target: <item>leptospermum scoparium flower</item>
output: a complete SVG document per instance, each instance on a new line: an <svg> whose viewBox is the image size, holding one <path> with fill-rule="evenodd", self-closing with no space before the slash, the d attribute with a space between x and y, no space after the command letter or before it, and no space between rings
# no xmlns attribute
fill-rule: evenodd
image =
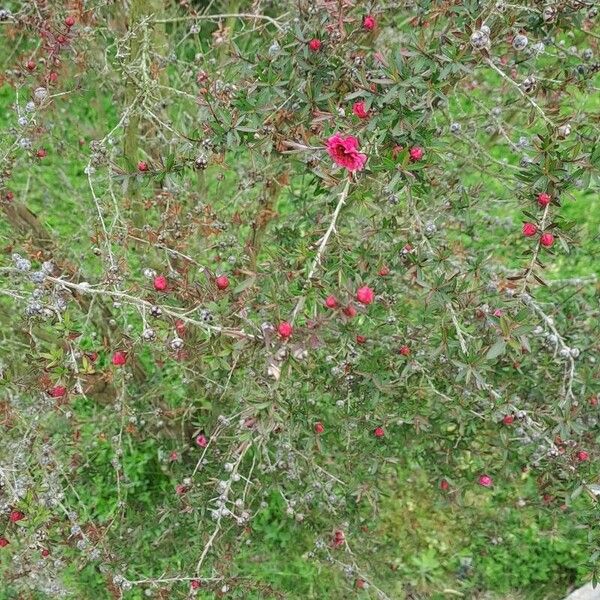
<svg viewBox="0 0 600 600"><path fill-rule="evenodd" d="M351 172L362 170L367 160L367 156L359 151L359 143L357 138L353 136L348 136L344 137L340 134L336 133L327 140L326 147L328 153L336 164L345 168Z"/></svg>

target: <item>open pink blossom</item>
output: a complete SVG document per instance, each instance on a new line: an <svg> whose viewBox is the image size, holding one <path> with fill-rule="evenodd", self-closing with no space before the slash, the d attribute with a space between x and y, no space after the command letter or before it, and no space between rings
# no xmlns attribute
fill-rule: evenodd
<svg viewBox="0 0 600 600"><path fill-rule="evenodd" d="M484 487L491 487L493 483L493 482L492 478L488 475L487 474L483 474L479 476L478 481L479 484Z"/></svg>
<svg viewBox="0 0 600 600"><path fill-rule="evenodd" d="M367 160L367 156L359 151L359 141L353 136L348 136L344 137L336 133L327 140L326 147L328 153L336 164L343 167L352 172L362 170Z"/></svg>

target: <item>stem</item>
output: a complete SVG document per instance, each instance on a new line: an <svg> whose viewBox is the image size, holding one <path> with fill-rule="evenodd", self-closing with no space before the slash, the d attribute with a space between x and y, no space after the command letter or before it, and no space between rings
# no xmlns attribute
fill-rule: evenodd
<svg viewBox="0 0 600 600"><path fill-rule="evenodd" d="M339 197L338 203L333 214L328 228L324 236L321 238L317 253L310 269L306 282L308 284L312 279L318 267L321 263L324 252L330 237L334 230L341 210L347 199L350 186L350 178L348 178L344 187ZM306 296L302 296L297 302L292 315L291 322L293 324L302 305Z"/></svg>

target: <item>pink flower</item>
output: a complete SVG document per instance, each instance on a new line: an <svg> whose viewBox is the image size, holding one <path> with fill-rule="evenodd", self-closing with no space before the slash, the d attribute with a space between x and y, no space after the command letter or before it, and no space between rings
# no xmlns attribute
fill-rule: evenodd
<svg viewBox="0 0 600 600"><path fill-rule="evenodd" d="M488 475L487 474L483 474L479 476L478 481L479 484L484 487L491 487L493 483L493 482L492 478Z"/></svg>
<svg viewBox="0 0 600 600"><path fill-rule="evenodd" d="M358 140L353 136L342 137L341 135L336 133L328 139L326 144L327 152L336 164L343 167L352 172L363 169L368 158L365 154L358 152L359 144Z"/></svg>
<svg viewBox="0 0 600 600"><path fill-rule="evenodd" d="M363 286L358 289L356 293L356 297L359 302L363 304L367 305L372 303L374 299L374 292L371 288L367 286Z"/></svg>
<svg viewBox="0 0 600 600"><path fill-rule="evenodd" d="M531 237L535 235L537 233L537 229L536 225L532 223L526 222L523 226L522 231L523 235L527 237Z"/></svg>
<svg viewBox="0 0 600 600"><path fill-rule="evenodd" d="M208 446L208 441L205 435L201 434L196 437L196 444L200 447L204 448Z"/></svg>
<svg viewBox="0 0 600 600"><path fill-rule="evenodd" d="M385 436L385 432L383 428L384 427L378 426L373 432L374 436L380 438L378 437L383 437Z"/></svg>
<svg viewBox="0 0 600 600"><path fill-rule="evenodd" d="M409 153L410 159L415 162L419 161L423 158L424 154L424 149L418 146L415 146L410 148Z"/></svg>
<svg viewBox="0 0 600 600"><path fill-rule="evenodd" d="M376 21L374 17L371 15L365 15L363 18L363 27L368 31L370 31L374 29L376 25Z"/></svg>
<svg viewBox="0 0 600 600"><path fill-rule="evenodd" d="M353 104L353 105L352 109L354 114L361 119L365 119L369 117L368 111L366 111L365 106L365 102L363 101L358 101Z"/></svg>
<svg viewBox="0 0 600 600"><path fill-rule="evenodd" d="M583 450L577 452L576 456L578 461L580 462L584 462L588 460L589 460L589 453Z"/></svg>
<svg viewBox="0 0 600 600"><path fill-rule="evenodd" d="M317 52L321 49L322 45L322 41L316 38L314 38L309 41L308 45L309 49L313 52Z"/></svg>

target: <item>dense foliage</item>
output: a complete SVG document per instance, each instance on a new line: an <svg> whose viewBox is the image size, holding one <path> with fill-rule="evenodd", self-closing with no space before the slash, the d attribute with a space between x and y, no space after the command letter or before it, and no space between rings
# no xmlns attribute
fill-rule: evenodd
<svg viewBox="0 0 600 600"><path fill-rule="evenodd" d="M591 0L542 3L321 0L210 2L5 1L0 10L2 62L0 168L0 314L2 318L0 489L0 598L404 598L493 597L561 598L570 586L595 576L600 548L598 529L598 250L600 236L598 11Z"/></svg>

